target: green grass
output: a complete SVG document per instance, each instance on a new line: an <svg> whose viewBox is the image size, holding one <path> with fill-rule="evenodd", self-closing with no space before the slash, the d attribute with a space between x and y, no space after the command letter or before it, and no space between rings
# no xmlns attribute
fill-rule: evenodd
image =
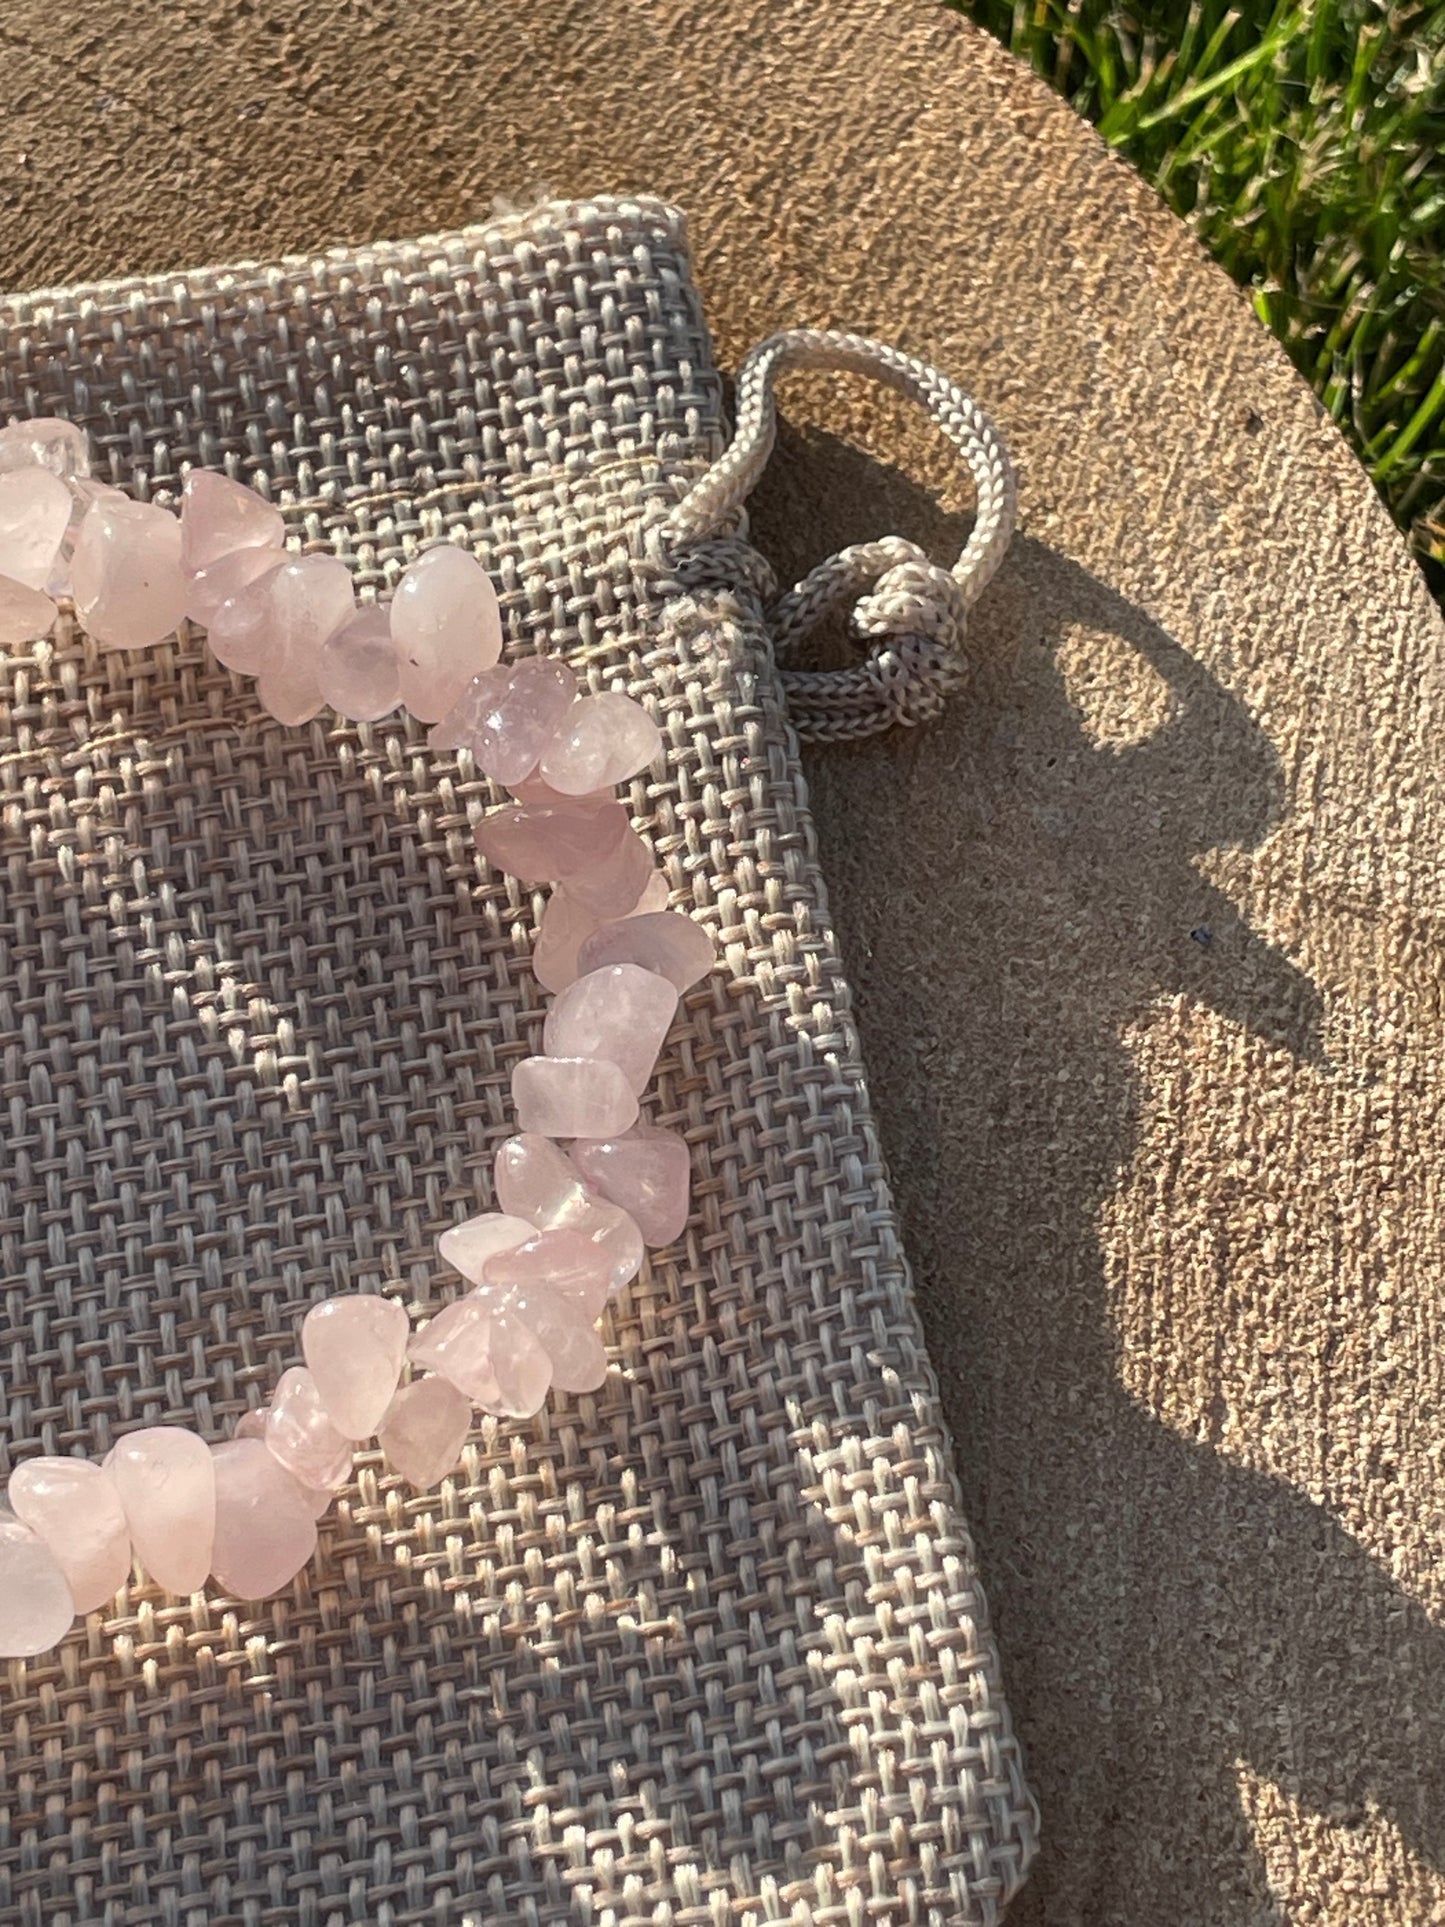
<svg viewBox="0 0 1445 1927"><path fill-rule="evenodd" d="M1445 283L1445 4L1383 6L1366 0L1280 0L1280 4L1108 4L1106 0L964 0L963 9L1009 45L1095 125L1157 189L1240 284L1352 443L1440 591L1445 585Z"/></svg>

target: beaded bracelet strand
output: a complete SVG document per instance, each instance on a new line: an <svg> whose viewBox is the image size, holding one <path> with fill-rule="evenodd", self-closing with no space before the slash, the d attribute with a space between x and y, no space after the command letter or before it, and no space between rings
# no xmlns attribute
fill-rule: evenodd
<svg viewBox="0 0 1445 1927"><path fill-rule="evenodd" d="M492 1177L498 1208L443 1232L437 1251L472 1287L413 1333L405 1306L379 1295L336 1296L313 1305L301 1324L302 1363L283 1372L267 1408L246 1413L231 1439L213 1446L182 1426L150 1426L122 1436L101 1465L76 1457L36 1457L13 1471L0 1524L0 1657L33 1657L60 1642L77 1616L103 1607L129 1579L134 1559L158 1586L188 1596L211 1579L234 1599L259 1601L287 1587L315 1551L318 1519L351 1475L356 1447L374 1436L389 1467L418 1489L434 1486L456 1467L476 1410L525 1419L549 1394L595 1391L607 1371L596 1319L654 1248L680 1237L689 1206L689 1150L680 1135L641 1124L638 1107L682 994L713 968L713 942L687 915L667 911L667 885L614 791L659 758L662 737L647 711L622 692L582 695L570 668L548 657L501 664L502 622L493 583L472 554L448 543L425 552L400 576L390 608L357 604L349 571L338 557L287 553L281 514L248 487L206 470L186 476L179 516L91 478L86 437L64 420L28 420L0 430L0 645L46 635L64 597L101 648L152 648L186 619L205 626L210 650L223 665L256 678L260 704L283 724L304 723L328 704L352 721L373 721L404 704L440 751L463 750L515 799L480 819L475 838L486 860L528 885L552 884L533 955L537 978L555 996L545 1018L542 1054L518 1062L511 1077L517 1129L497 1150Z"/></svg>

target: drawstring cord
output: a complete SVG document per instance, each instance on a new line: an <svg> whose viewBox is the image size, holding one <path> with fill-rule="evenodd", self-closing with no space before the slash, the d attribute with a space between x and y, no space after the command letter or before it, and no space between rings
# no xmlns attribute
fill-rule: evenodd
<svg viewBox="0 0 1445 1927"><path fill-rule="evenodd" d="M918 546L895 536L844 548L771 603L768 622L780 657L806 636L823 616L852 603L851 627L872 644L864 661L839 671L782 670L794 727L807 740L860 738L897 724L911 726L935 719L965 673L963 649L967 612L995 574L1014 529L1015 485L1012 467L998 432L982 409L939 371L919 359L863 337L826 331L792 330L773 336L747 354L736 387L736 430L728 448L668 515L660 530L665 541L680 548L720 533L748 498L769 459L776 436L775 383L784 368L837 368L877 378L923 406L958 449L969 469L976 495L976 521L962 554L950 570L934 564Z"/></svg>

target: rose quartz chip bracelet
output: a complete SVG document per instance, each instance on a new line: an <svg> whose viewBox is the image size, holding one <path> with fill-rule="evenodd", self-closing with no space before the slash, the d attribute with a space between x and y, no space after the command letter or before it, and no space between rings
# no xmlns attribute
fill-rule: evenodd
<svg viewBox="0 0 1445 1927"><path fill-rule="evenodd" d="M303 1363L284 1372L266 1409L245 1414L232 1439L212 1446L181 1426L151 1426L123 1436L100 1465L73 1457L37 1457L14 1470L0 1524L0 1657L31 1657L57 1644L77 1615L106 1605L138 1563L158 1586L188 1595L212 1579L231 1597L256 1601L286 1587L313 1554L319 1517L351 1474L356 1445L374 1436L388 1465L417 1488L432 1487L456 1468L475 1410L521 1418L536 1414L548 1394L595 1391L607 1371L596 1319L654 1248L680 1237L689 1209L689 1151L681 1136L640 1123L638 1106L683 993L713 968L712 940L684 914L667 912L667 886L613 790L657 761L662 737L646 710L622 692L582 695L567 665L544 657L503 665L501 612L489 577L471 554L447 543L427 551L403 573L389 608L357 605L348 568L336 557L286 553L281 514L249 488L206 470L186 477L180 517L90 479L86 438L69 422L35 419L0 430L0 643L21 643L48 633L64 595L100 647L150 648L188 618L204 625L218 661L257 680L260 703L283 723L305 722L327 704L354 721L373 721L401 704L430 728L433 749L463 750L516 800L482 817L475 834L484 857L525 884L553 884L533 955L538 980L556 996L545 1018L542 1055L519 1062L511 1077L518 1132L499 1147L493 1171L497 1208L443 1232L437 1250L473 1287L413 1333L403 1305L373 1294L331 1298L313 1306L301 1324Z"/></svg>

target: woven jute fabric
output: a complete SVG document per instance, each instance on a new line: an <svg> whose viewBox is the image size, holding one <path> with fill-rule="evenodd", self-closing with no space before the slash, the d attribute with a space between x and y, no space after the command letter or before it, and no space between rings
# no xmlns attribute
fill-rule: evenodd
<svg viewBox="0 0 1445 1927"><path fill-rule="evenodd" d="M1024 1874L1035 1827L881 1166L801 783L758 613L762 571L739 568L736 540L669 560L653 540L659 520L723 446L722 401L677 214L658 201L565 204L418 244L9 299L0 309L0 408L83 420L103 475L147 499L170 500L185 463L225 469L281 504L294 540L346 558L363 589L388 586L421 540L464 533L499 583L511 652L562 651L597 686L624 682L652 705L667 737L666 774L634 783L630 801L681 905L716 934L721 967L686 999L649 1111L692 1145L695 1209L682 1245L646 1269L607 1317L613 1369L595 1398L554 1398L535 1423L482 1422L453 1482L417 1495L365 1454L297 1585L261 1607L134 1588L43 1660L10 1666L0 1718L0 1919L10 1924L652 1922L990 1923ZM135 1425L178 1420L219 1439L295 1359L301 1315L321 1295L369 1288L435 1307L458 1287L434 1255L438 1232L492 1202L486 1172L510 1119L510 1068L539 1044L542 1001L528 962L542 900L485 870L469 832L493 791L406 724L278 726L190 632L143 654L102 652L70 622L0 670L0 1265L4 1289L0 1440L9 1466L40 1451L99 1455Z"/></svg>

